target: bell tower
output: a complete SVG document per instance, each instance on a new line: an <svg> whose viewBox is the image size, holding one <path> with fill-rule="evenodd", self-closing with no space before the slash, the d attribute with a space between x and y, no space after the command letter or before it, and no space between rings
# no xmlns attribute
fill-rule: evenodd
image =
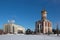
<svg viewBox="0 0 60 40"><path fill-rule="evenodd" d="M48 19L47 18L47 12L44 8L41 12L42 16L42 20Z"/></svg>

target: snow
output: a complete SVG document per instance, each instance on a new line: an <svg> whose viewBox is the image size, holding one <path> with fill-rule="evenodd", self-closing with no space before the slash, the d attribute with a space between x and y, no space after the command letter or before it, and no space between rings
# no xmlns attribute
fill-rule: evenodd
<svg viewBox="0 0 60 40"><path fill-rule="evenodd" d="M0 40L60 40L60 36L54 35L29 35L17 34L9 34L5 35L0 35Z"/></svg>

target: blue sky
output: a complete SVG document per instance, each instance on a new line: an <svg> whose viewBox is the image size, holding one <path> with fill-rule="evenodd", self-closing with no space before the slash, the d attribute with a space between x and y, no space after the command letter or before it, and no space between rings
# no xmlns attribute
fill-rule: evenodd
<svg viewBox="0 0 60 40"><path fill-rule="evenodd" d="M48 19L52 22L52 27L55 28L56 28L56 23L60 23L60 17L59 19L60 15L60 0L0 0L0 29L3 29L3 25L6 23L8 23L8 20L15 20L15 23L19 25L21 25L27 29L27 28L31 28L29 29L34 30L35 28L35 22L41 19L41 11L43 8L47 8L46 9L48 13L47 18Z"/></svg>

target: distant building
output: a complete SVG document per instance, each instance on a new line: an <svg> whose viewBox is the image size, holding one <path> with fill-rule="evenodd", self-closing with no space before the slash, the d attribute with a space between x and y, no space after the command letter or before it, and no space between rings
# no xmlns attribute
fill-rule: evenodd
<svg viewBox="0 0 60 40"><path fill-rule="evenodd" d="M16 33L14 34L21 33L25 33L25 28L23 26L17 25L13 23L10 21L9 23L5 24L4 25L4 32L7 33Z"/></svg>
<svg viewBox="0 0 60 40"><path fill-rule="evenodd" d="M3 30L0 29L0 35L3 34Z"/></svg>
<svg viewBox="0 0 60 40"><path fill-rule="evenodd" d="M44 33L44 34L49 32L52 33L52 23L48 20L47 19L47 12L44 8L41 12L42 18L41 16L41 20L37 21L36 20L35 27L35 32L38 33Z"/></svg>

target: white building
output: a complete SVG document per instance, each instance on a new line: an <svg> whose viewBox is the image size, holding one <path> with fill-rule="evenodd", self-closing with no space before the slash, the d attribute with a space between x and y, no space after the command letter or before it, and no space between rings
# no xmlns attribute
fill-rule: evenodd
<svg viewBox="0 0 60 40"><path fill-rule="evenodd" d="M9 33L16 33L14 34L21 33L25 33L25 28L23 26L17 25L11 22L12 23L8 22L10 23L4 24L4 32Z"/></svg>

